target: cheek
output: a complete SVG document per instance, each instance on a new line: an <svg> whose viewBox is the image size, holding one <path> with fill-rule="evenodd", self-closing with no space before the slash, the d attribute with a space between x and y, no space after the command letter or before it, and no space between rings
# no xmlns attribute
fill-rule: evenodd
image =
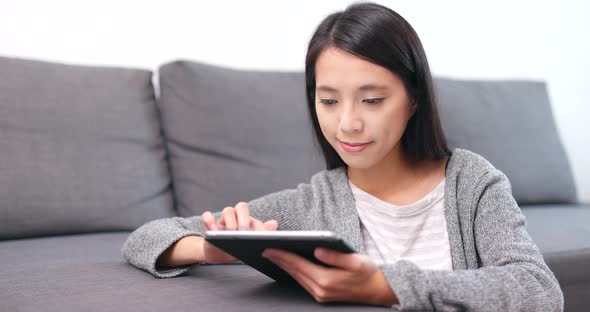
<svg viewBox="0 0 590 312"><path fill-rule="evenodd" d="M375 125L378 125L378 129L380 129L381 134L387 141L392 140L398 140L402 136L407 124L407 110L398 109L379 116L378 120L373 121Z"/></svg>
<svg viewBox="0 0 590 312"><path fill-rule="evenodd" d="M316 112L319 124L323 134L329 139L329 134L333 131L332 128L332 122L329 114L328 114L321 109L316 106Z"/></svg>

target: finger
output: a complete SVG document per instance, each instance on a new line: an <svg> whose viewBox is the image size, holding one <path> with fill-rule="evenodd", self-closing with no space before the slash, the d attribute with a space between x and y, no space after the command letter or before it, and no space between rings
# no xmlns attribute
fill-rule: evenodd
<svg viewBox="0 0 590 312"><path fill-rule="evenodd" d="M265 257L274 262L276 261L281 263L289 267L296 268L298 272L307 276L308 278L313 279L313 277L323 276L325 272L326 268L325 268L313 263L306 259L294 253L289 252L277 249L268 248L263 251L262 256Z"/></svg>
<svg viewBox="0 0 590 312"><path fill-rule="evenodd" d="M223 226L221 225L225 226L224 211L225 210L229 208L233 208L228 206L229 207L225 207L222 211L220 215L220 217L217 223L218 226Z"/></svg>
<svg viewBox="0 0 590 312"><path fill-rule="evenodd" d="M328 297L328 290L323 288L316 280L317 276L306 273L302 268L294 267L280 259L270 260L284 270L304 288L309 294L313 296L316 301L321 302L327 302L329 298Z"/></svg>
<svg viewBox="0 0 590 312"><path fill-rule="evenodd" d="M278 261L275 264L285 271L294 279L311 295L319 302L321 300L317 294L321 294L321 289L315 281L299 271L298 270Z"/></svg>
<svg viewBox="0 0 590 312"><path fill-rule="evenodd" d="M275 220L270 220L265 222L264 223L264 228L267 230L272 231L276 231L278 228L278 222Z"/></svg>
<svg viewBox="0 0 590 312"><path fill-rule="evenodd" d="M263 223L259 220L252 217L250 217L250 227L252 228L256 231L262 231L266 230L266 229Z"/></svg>
<svg viewBox="0 0 590 312"><path fill-rule="evenodd" d="M343 269L349 271L357 271L366 270L371 268L371 263L367 262L365 257L359 254L355 253L344 253L336 251L331 249L323 248L316 248L314 251L314 256L320 261L331 266Z"/></svg>
<svg viewBox="0 0 590 312"><path fill-rule="evenodd" d="M239 231L240 230L249 230L250 228L250 213L249 209L248 204L244 202L241 202L236 205L235 210L237 217L237 222Z"/></svg>
<svg viewBox="0 0 590 312"><path fill-rule="evenodd" d="M215 220L211 212L207 211L202 214L201 219L206 230L216 230Z"/></svg>
<svg viewBox="0 0 590 312"><path fill-rule="evenodd" d="M225 227L226 230L237 230L237 222L236 218L235 209L232 207L227 207L223 210L222 214Z"/></svg>
<svg viewBox="0 0 590 312"><path fill-rule="evenodd" d="M278 225L277 221L273 220L268 221L263 223L263 222L259 220L252 217L250 217L251 221L250 225L254 230L259 231L276 231L278 227Z"/></svg>
<svg viewBox="0 0 590 312"><path fill-rule="evenodd" d="M330 295L330 291L321 287L315 280L303 274L295 273L293 277L297 282L305 288L316 301L320 303L325 303L333 300L332 296Z"/></svg>

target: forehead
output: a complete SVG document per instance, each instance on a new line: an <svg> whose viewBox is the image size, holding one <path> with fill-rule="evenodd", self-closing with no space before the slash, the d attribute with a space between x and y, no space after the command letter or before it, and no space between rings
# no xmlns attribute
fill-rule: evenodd
<svg viewBox="0 0 590 312"><path fill-rule="evenodd" d="M329 86L336 89L358 88L368 84L390 86L396 85L398 78L390 71L386 68L368 61L362 58L342 50L332 47L328 47L321 52L316 61L315 69L316 79L316 86Z"/></svg>

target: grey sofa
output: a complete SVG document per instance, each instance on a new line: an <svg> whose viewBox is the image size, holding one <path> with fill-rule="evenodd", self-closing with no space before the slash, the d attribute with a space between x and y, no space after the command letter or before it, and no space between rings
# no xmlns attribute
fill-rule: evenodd
<svg viewBox="0 0 590 312"><path fill-rule="evenodd" d="M121 246L131 231L150 220L175 216L188 216L246 201L305 182L324 165L308 125L304 91L304 78L302 72L267 72L234 70L188 61L176 61L160 66L154 89L150 70L67 65L0 57L0 262L0 311L197 311L201 310L254 311L279 310L283 311L332 309L353 310L375 310L384 308L336 304L320 305L299 288L279 286L265 276L242 264L200 266L177 278L159 279L126 263L121 254ZM480 153L509 176L515 196L527 218L529 231L564 290L566 311L588 311L590 307L590 205L578 203L570 167L556 129L544 83L529 81L462 81L436 77L444 130L452 147L462 147Z"/></svg>

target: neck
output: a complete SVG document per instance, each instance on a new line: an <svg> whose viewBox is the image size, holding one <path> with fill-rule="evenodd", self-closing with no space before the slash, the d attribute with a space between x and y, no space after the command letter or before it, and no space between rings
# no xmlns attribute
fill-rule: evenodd
<svg viewBox="0 0 590 312"><path fill-rule="evenodd" d="M348 177L353 184L366 191L372 194L382 194L394 190L402 189L407 186L409 181L414 181L419 178L418 164L407 159L399 143L387 156L371 168L347 168Z"/></svg>

